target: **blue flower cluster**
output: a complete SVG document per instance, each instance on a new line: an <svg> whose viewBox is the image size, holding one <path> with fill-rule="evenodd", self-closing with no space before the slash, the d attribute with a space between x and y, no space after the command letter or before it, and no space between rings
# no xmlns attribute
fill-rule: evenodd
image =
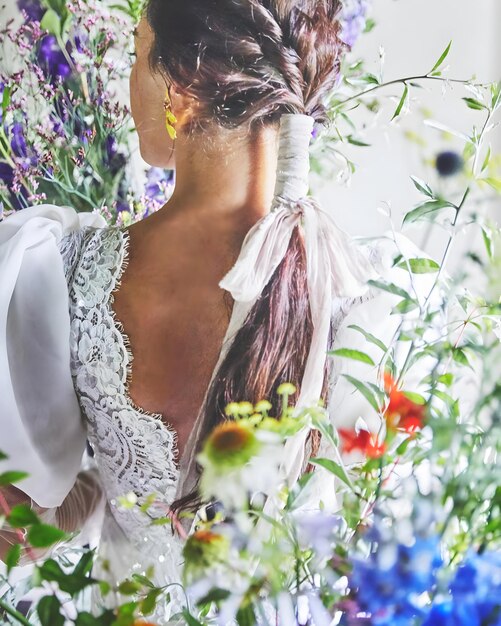
<svg viewBox="0 0 501 626"><path fill-rule="evenodd" d="M371 614L371 624L381 626L410 626L415 618L425 616L426 597L423 602L422 595L433 589L436 581L436 573L442 562L439 551L440 543L436 536L430 537L416 537L413 543L409 545L384 540L377 543L377 549L371 553L368 559L356 559L353 564L353 570L350 581L350 587L358 589L357 600L360 610Z"/></svg>
<svg viewBox="0 0 501 626"><path fill-rule="evenodd" d="M481 554L470 552L457 570L454 578L449 586L449 592L446 596L436 598L423 626L501 626L501 552L488 551Z"/></svg>
<svg viewBox="0 0 501 626"><path fill-rule="evenodd" d="M371 626L414 626L418 624L425 626L501 626L501 552L487 551L480 554L471 551L457 569L453 578L445 591L437 590L437 572L443 563L440 554L440 539L437 535L417 536L411 546L393 542L386 531L381 535L375 527L371 532L371 538L376 539L376 550L366 559L353 560L353 570L350 580L350 588L356 591L357 611L365 616L349 623L367 623L367 615Z"/></svg>

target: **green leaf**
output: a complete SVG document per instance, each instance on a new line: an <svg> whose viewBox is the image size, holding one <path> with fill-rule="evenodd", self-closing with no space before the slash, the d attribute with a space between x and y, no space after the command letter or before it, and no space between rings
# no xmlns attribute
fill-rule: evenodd
<svg viewBox="0 0 501 626"><path fill-rule="evenodd" d="M53 559L48 559L38 567L38 571L42 579L50 582L55 582L59 583L65 578L65 574L62 569L60 565Z"/></svg>
<svg viewBox="0 0 501 626"><path fill-rule="evenodd" d="M45 13L41 20L40 25L41 29L47 31L51 34L57 37L61 37L61 19L54 9L48 9Z"/></svg>
<svg viewBox="0 0 501 626"><path fill-rule="evenodd" d="M9 548L5 558L5 563L7 567L7 574L9 574L12 569L18 565L21 554L21 544L16 544Z"/></svg>
<svg viewBox="0 0 501 626"><path fill-rule="evenodd" d="M414 310L419 307L419 303L414 299L408 298L403 300L393 307L391 314L404 314Z"/></svg>
<svg viewBox="0 0 501 626"><path fill-rule="evenodd" d="M436 389L432 392L434 396L435 396L441 400L449 407L453 405L455 401L453 397L449 394L440 390Z"/></svg>
<svg viewBox="0 0 501 626"><path fill-rule="evenodd" d="M396 449L396 454L399 456L403 455L406 451L408 446L411 441L411 438L407 437Z"/></svg>
<svg viewBox="0 0 501 626"><path fill-rule="evenodd" d="M34 511L29 506L25 504L20 504L22 505L17 505L12 508L8 518L9 523L16 528L25 528L30 525L34 524L38 524L40 521L38 517Z"/></svg>
<svg viewBox="0 0 501 626"><path fill-rule="evenodd" d="M410 176L417 190L424 194L425 195L431 198L434 198L434 194L432 190L427 183L426 183L420 179L412 175Z"/></svg>
<svg viewBox="0 0 501 626"><path fill-rule="evenodd" d="M377 288L402 297L407 299L410 295L403 289L392 283L387 283L370 279L367 281L369 285L373 286Z"/></svg>
<svg viewBox="0 0 501 626"><path fill-rule="evenodd" d="M396 266L407 270L409 265L411 272L415 274L434 273L439 271L440 267L438 263L431 259L425 258L411 258L406 261L402 261Z"/></svg>
<svg viewBox="0 0 501 626"><path fill-rule="evenodd" d="M113 626L133 626L135 623L135 613L138 607L138 602L132 601L127 603L123 604L118 607L118 614L117 619L113 622Z"/></svg>
<svg viewBox="0 0 501 626"><path fill-rule="evenodd" d="M421 405L422 405L426 404L426 400L421 394L414 392L404 391L403 394L405 396L410 400L416 404Z"/></svg>
<svg viewBox="0 0 501 626"><path fill-rule="evenodd" d="M329 355L343 357L366 363L370 365L375 365L375 364L371 357L365 353L361 351L353 349L341 348L328 352Z"/></svg>
<svg viewBox="0 0 501 626"><path fill-rule="evenodd" d="M489 164L491 152L491 147L489 146L483 163L481 168L481 172L483 172Z"/></svg>
<svg viewBox="0 0 501 626"><path fill-rule="evenodd" d="M70 594L73 598L85 588L98 582L78 569L78 564L75 568L73 572L64 572L59 564L53 559L48 559L38 567L38 572L41 579L51 582L56 582L61 590ZM83 567L87 570L87 562Z"/></svg>
<svg viewBox="0 0 501 626"><path fill-rule="evenodd" d="M33 524L28 531L27 538L30 544L34 547L48 547L65 538L66 534L61 530L52 526L44 524Z"/></svg>
<svg viewBox="0 0 501 626"><path fill-rule="evenodd" d="M136 582L139 583L144 586L152 589L156 587L155 586L149 578L141 574L133 574L131 578Z"/></svg>
<svg viewBox="0 0 501 626"><path fill-rule="evenodd" d="M361 140L357 139L350 134L345 137L345 138L350 144L362 147L370 147L372 144L367 143Z"/></svg>
<svg viewBox="0 0 501 626"><path fill-rule="evenodd" d="M453 353L452 353L454 361L460 364L468 367L472 369L466 354L462 348L455 347L454 349L453 347Z"/></svg>
<svg viewBox="0 0 501 626"><path fill-rule="evenodd" d="M380 406L385 403L384 402L386 397L386 394L376 385L372 383L368 382L366 384L368 388L372 390L378 400L378 405Z"/></svg>
<svg viewBox="0 0 501 626"><path fill-rule="evenodd" d="M126 580L119 584L118 588L119 592L125 595L132 595L136 593L141 590L141 584L135 581L131 580Z"/></svg>
<svg viewBox="0 0 501 626"><path fill-rule="evenodd" d="M466 103L469 109L480 110L487 108L484 104L473 98L469 97L464 97L462 98Z"/></svg>
<svg viewBox="0 0 501 626"><path fill-rule="evenodd" d="M491 96L492 94L491 103L491 107L493 110L497 108L501 101L501 81L499 81L499 82L491 84Z"/></svg>
<svg viewBox="0 0 501 626"><path fill-rule="evenodd" d="M28 477L28 473L19 471L8 471L0 474L0 487L8 486L15 483L19 482L24 479Z"/></svg>
<svg viewBox="0 0 501 626"><path fill-rule="evenodd" d="M487 252L489 259L492 259L492 240L490 235L486 230L485 228L482 228L482 232L484 244Z"/></svg>
<svg viewBox="0 0 501 626"><path fill-rule="evenodd" d="M448 387L452 385L454 378L453 373L446 373L436 377L436 383L441 383ZM432 384L434 379L431 375L427 375L421 380L421 384Z"/></svg>
<svg viewBox="0 0 501 626"><path fill-rule="evenodd" d="M408 88L407 84L404 83L404 90L400 100L396 109L391 119L389 120L391 121L400 114L401 111L407 97L408 92Z"/></svg>
<svg viewBox="0 0 501 626"><path fill-rule="evenodd" d="M445 385L449 387L451 386L453 382L454 376L452 373L446 373L444 374L439 376L437 380Z"/></svg>
<svg viewBox="0 0 501 626"><path fill-rule="evenodd" d="M379 347L382 351L387 352L388 348L384 343L372 334L368 332L360 326L356 325L349 325L348 328L355 330L360 333L365 337L367 341Z"/></svg>
<svg viewBox="0 0 501 626"><path fill-rule="evenodd" d="M310 461L311 463L322 466L331 473L338 477L338 478L348 486L351 487L351 484L349 479L344 468L339 464L332 460L327 458L319 458L311 458Z"/></svg>
<svg viewBox="0 0 501 626"><path fill-rule="evenodd" d="M225 599L230 596L230 591L226 589L217 587L210 590L209 593L199 600L197 604L200 605L212 602L217 602Z"/></svg>
<svg viewBox="0 0 501 626"><path fill-rule="evenodd" d="M5 116L6 111L10 101L11 90L11 86L5 86L3 91L2 102L2 118L6 117Z"/></svg>
<svg viewBox="0 0 501 626"><path fill-rule="evenodd" d="M235 617L237 622L238 626L254 626L257 622L253 607L254 606L250 603L244 605L240 605Z"/></svg>
<svg viewBox="0 0 501 626"><path fill-rule="evenodd" d="M95 552L94 550L89 550L82 555L79 561L73 571L73 575L84 576L90 572L92 568Z"/></svg>
<svg viewBox="0 0 501 626"><path fill-rule="evenodd" d="M56 596L52 595L53 596L46 596L42 597L37 606L37 612L42 626L64 626L65 619L60 612L61 604Z"/></svg>
<svg viewBox="0 0 501 626"><path fill-rule="evenodd" d="M203 624L193 617L189 611L185 608L182 609L182 614L185 619L188 626L203 626Z"/></svg>
<svg viewBox="0 0 501 626"><path fill-rule="evenodd" d="M101 617L99 618L94 617L93 615L87 612L80 612L75 620L75 626L102 626L103 624Z"/></svg>
<svg viewBox="0 0 501 626"><path fill-rule="evenodd" d="M140 608L141 612L145 615L152 613L155 608L157 601L158 596L162 593L162 588L156 588L149 592L146 596L140 603Z"/></svg>
<svg viewBox="0 0 501 626"><path fill-rule="evenodd" d="M364 28L362 32L365 33L367 33L371 31L375 27L376 23L374 19L372 18L367 18L365 24Z"/></svg>
<svg viewBox="0 0 501 626"><path fill-rule="evenodd" d="M375 84L379 85L380 83L379 79L375 75L371 73L367 73L361 77L362 78L360 79L369 84Z"/></svg>
<svg viewBox="0 0 501 626"><path fill-rule="evenodd" d="M337 447L339 443L339 438L337 433L334 428L332 423L326 418L325 414L322 413L318 415L314 414L312 416L312 425L320 431L324 439L326 439L333 447Z"/></svg>
<svg viewBox="0 0 501 626"><path fill-rule="evenodd" d="M347 379L366 399L377 412L381 411L374 393L368 388L368 386L361 381L353 377L343 373L343 377Z"/></svg>
<svg viewBox="0 0 501 626"><path fill-rule="evenodd" d="M6 454L0 450L0 461L5 460L8 458Z"/></svg>
<svg viewBox="0 0 501 626"><path fill-rule="evenodd" d="M483 181L490 185L492 187L498 192L501 193L501 179L500 179L489 177L485 178L481 178L477 180Z"/></svg>
<svg viewBox="0 0 501 626"><path fill-rule="evenodd" d="M453 40L450 40L450 41L445 49L433 67L430 71L430 73L433 72L438 69L447 56L450 50L451 46Z"/></svg>
<svg viewBox="0 0 501 626"><path fill-rule="evenodd" d="M444 200L432 200L417 205L414 209L405 214L403 221L403 224L413 223L424 219L428 220L433 219L438 212L445 208L456 207L451 203Z"/></svg>
<svg viewBox="0 0 501 626"><path fill-rule="evenodd" d="M111 584L106 581L100 580L102 581L98 581L100 592L102 596L106 596L111 590Z"/></svg>
<svg viewBox="0 0 501 626"><path fill-rule="evenodd" d="M166 517L162 518L156 518L154 519L150 522L152 526L161 526L166 525L171 523L171 519L169 517Z"/></svg>
<svg viewBox="0 0 501 626"><path fill-rule="evenodd" d="M462 155L464 162L466 162L475 154L476 150L476 148L474 144L468 139L467 143L465 143L462 153Z"/></svg>
<svg viewBox="0 0 501 626"><path fill-rule="evenodd" d="M59 17L67 11L66 4L66 0L45 0L41 3L46 5L50 9L52 9Z"/></svg>

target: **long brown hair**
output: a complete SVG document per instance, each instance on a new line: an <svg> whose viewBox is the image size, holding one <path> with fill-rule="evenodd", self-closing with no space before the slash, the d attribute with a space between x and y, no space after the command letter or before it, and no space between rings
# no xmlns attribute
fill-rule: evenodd
<svg viewBox="0 0 501 626"><path fill-rule="evenodd" d="M328 120L324 99L338 79L341 57L347 46L340 38L339 12L342 0L149 0L145 14L155 35L150 55L150 65L181 91L197 100L197 114L185 131L189 133L211 130L217 125L227 128L247 127L250 132L256 124L277 126L282 113L303 113L313 116L317 124L326 124ZM298 392L289 399L294 403L297 399L313 332L307 285L305 248L301 231L296 227L291 238L287 253L239 329L209 388L203 410L203 424L195 451L200 450L206 437L219 422L228 419L223 410L230 401L248 400L253 403L266 398L274 405L271 414L278 414L277 388L284 381L295 383ZM173 511L196 510L202 503L197 487L193 491L170 504ZM311 431L308 443L312 454L316 453L319 443L318 431ZM326 399L329 374L328 360L325 367L322 397Z"/></svg>

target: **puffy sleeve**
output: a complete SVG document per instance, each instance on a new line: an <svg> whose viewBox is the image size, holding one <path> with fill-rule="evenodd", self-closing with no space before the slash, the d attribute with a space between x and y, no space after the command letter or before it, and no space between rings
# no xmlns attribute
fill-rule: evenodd
<svg viewBox="0 0 501 626"><path fill-rule="evenodd" d="M83 227L103 227L107 224L100 215L77 213L73 208L50 205L39 205L18 211L0 222L0 450L8 457L0 462L0 473L12 470L26 471L29 476L15 485L42 508L58 507L70 492L78 476L86 441L85 431L70 372L70 327L67 280L77 257L78 234Z"/></svg>

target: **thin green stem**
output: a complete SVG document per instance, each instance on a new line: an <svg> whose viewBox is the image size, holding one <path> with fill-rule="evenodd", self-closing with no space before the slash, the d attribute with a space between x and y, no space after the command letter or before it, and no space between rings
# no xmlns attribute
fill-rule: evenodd
<svg viewBox="0 0 501 626"><path fill-rule="evenodd" d="M26 626L33 626L33 624L23 615L15 609L7 604L0 598L0 608L8 615L12 617L17 620L17 622Z"/></svg>
<svg viewBox="0 0 501 626"><path fill-rule="evenodd" d="M406 83L407 81L422 80L437 80L445 82L452 82L464 84L472 84L467 80L455 79L436 76L430 76L427 74L423 75L419 75L401 78L392 80L385 83L381 83L337 103L332 106L331 110L335 110L340 107L349 102L381 88L400 83ZM477 83L472 86L486 86L482 83Z"/></svg>

